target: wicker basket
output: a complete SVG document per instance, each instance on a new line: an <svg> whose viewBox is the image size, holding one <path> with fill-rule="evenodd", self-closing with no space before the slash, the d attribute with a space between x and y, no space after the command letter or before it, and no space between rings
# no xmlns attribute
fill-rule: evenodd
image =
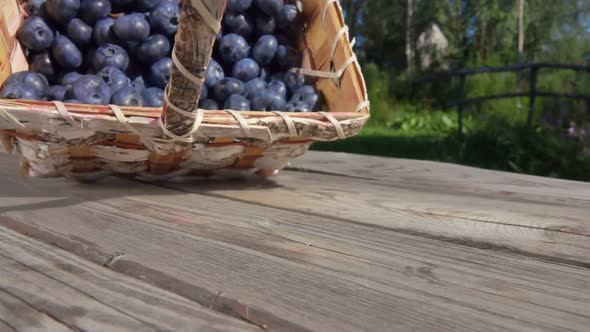
<svg viewBox="0 0 590 332"><path fill-rule="evenodd" d="M57 102L40 102L20 100L0 100L0 151L20 153L23 157L22 168L24 174L30 176L57 177L61 176L82 180L92 180L111 175L135 176L147 180L159 180L186 175L201 175L257 173L268 176L287 166L290 160L305 153L314 141L327 141L347 138L357 134L369 118L369 106L363 76L352 49L340 6L336 0L304 0L304 14L307 21L304 36L300 46L304 53L302 73L316 77L324 112L308 113L205 111L196 108L206 66L209 61L213 44L225 6L225 0L184 0L173 58L174 64L167 93L167 103L164 109L65 104ZM0 0L0 83L12 72L26 70L28 66L21 47L15 37L16 31L26 14L16 0Z"/></svg>

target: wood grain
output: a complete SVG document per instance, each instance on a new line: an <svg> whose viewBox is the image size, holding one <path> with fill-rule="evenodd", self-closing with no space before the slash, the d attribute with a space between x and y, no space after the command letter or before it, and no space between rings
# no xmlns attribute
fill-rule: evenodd
<svg viewBox="0 0 590 332"><path fill-rule="evenodd" d="M205 78L205 74L210 61L217 31L213 31L201 14L193 4L193 0L183 0L179 23L178 31L175 37L175 53L181 65L185 67L188 72L200 80L198 82L194 82L187 78L174 64L171 71L169 89L170 102L181 109L190 112L197 110L202 86ZM177 135L184 135L195 121L165 107L165 117L168 128ZM200 0L195 2L201 2L218 24L220 23L228 0Z"/></svg>
<svg viewBox="0 0 590 332"><path fill-rule="evenodd" d="M100 331L191 331L197 329L205 329L209 331L225 331L232 329L247 331L254 331L258 329L237 320L219 315L183 298L113 272L101 266L90 263L62 250L57 249L30 239L5 228L0 228L0 319L18 331L69 331L73 330Z"/></svg>
<svg viewBox="0 0 590 332"><path fill-rule="evenodd" d="M321 152L312 151L292 162L293 169L321 172L376 180L397 187L408 187L423 191L451 193L474 194L493 196L507 200L523 198L541 203L574 204L590 207L590 183L563 180L502 172L487 170L464 166L436 162L399 159L331 152Z"/></svg>
<svg viewBox="0 0 590 332"><path fill-rule="evenodd" d="M192 184L206 196L120 181L85 186L57 180L10 180L5 175L0 182L9 184L1 188L0 212L16 221L0 220L1 224L58 245L89 259L210 306L274 330L401 331L562 331L566 330L583 331L590 322L590 270L562 264L555 264L520 255L472 248L421 236L410 235L375 225L238 202L232 200L209 196L219 184ZM245 183L252 195L274 189L267 185ZM124 256L111 261L113 252L124 252Z"/></svg>
<svg viewBox="0 0 590 332"><path fill-rule="evenodd" d="M74 331L67 326L56 320L44 312L40 311L22 299L2 289L0 289L0 331L29 331L33 332L52 331L59 332ZM4 257L0 256L0 266L6 263ZM6 281L0 283L0 288L6 286ZM6 273L2 273L3 278Z"/></svg>
<svg viewBox="0 0 590 332"><path fill-rule="evenodd" d="M504 199L480 197L466 194L458 195L400 188L375 181L320 174L292 172L283 172L270 183L254 183L240 185L234 183L198 184L166 184L169 188L226 198L237 201L272 207L332 218L339 218L349 221L474 247L525 253L529 255L539 255L566 260L570 263L582 266L590 266L590 226L588 222L588 209L583 206L563 206L523 201L512 202Z"/></svg>

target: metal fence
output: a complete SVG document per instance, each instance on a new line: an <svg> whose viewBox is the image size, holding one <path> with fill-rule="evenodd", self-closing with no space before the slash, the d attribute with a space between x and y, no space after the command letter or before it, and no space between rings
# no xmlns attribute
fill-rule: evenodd
<svg viewBox="0 0 590 332"><path fill-rule="evenodd" d="M458 114L458 126L459 134L463 136L463 125L464 105L469 104L480 103L491 100L522 97L529 97L529 108L527 116L527 125L531 126L535 115L535 102L538 97L563 98L585 100L590 108L590 95L583 95L571 93L560 93L541 91L537 91L537 82L540 69L569 70L590 74L590 66L548 63L534 63L532 64L519 64L500 67L483 67L471 69L464 69L452 71L441 72L419 78L415 83L420 84L443 80L450 80L457 77L460 79L458 96L456 100L446 104L447 108L455 106ZM467 94L466 80L470 76L488 73L500 73L513 72L520 76L522 72L529 72L528 79L528 91L490 95L472 98L466 98Z"/></svg>

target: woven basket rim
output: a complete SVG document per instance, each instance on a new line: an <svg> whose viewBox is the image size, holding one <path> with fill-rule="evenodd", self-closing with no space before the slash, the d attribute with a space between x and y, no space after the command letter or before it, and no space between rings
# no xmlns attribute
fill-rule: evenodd
<svg viewBox="0 0 590 332"><path fill-rule="evenodd" d="M39 101L19 99L0 99L0 108L16 108L23 107L30 111L47 112L54 110L55 106L53 101ZM108 105L63 103L68 109L69 113L84 115L82 114L114 115ZM126 116L153 118L159 118L163 111L163 107L144 107L120 106L120 108ZM337 112L329 111L329 113L338 119L351 119L360 118L366 116L368 112L365 110L358 112ZM282 112L289 114L289 116L297 118L324 119L320 112ZM275 112L261 111L238 111L246 118L251 118L277 116ZM227 111L233 111L228 109L212 110L198 109L202 111L207 115L215 115L220 116L227 115L231 117Z"/></svg>
<svg viewBox="0 0 590 332"><path fill-rule="evenodd" d="M30 106L32 111L35 106L47 108L49 109L38 111L48 111L55 108L52 101L33 100L23 99L4 99L0 98L0 107L5 107ZM112 113L109 109L109 104L104 105L67 103L63 103L71 113L78 113L82 114L87 113ZM163 110L163 107L157 107L119 106L124 113L135 116L144 116L149 118L154 117L159 117ZM338 117L343 117L348 116L351 118L359 118L367 115L366 111L354 112L338 112L328 111L329 113ZM274 112L262 111L238 111L246 117L253 117L272 116ZM305 117L316 118L319 112L282 112L287 113L291 116L301 118ZM211 114L226 114L231 109L208 110L200 108L198 110ZM98 112L91 112L94 108Z"/></svg>

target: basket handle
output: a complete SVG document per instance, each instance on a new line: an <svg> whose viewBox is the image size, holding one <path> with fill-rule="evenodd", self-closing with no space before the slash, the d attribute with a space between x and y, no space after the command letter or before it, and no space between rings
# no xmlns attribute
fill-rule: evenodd
<svg viewBox="0 0 590 332"><path fill-rule="evenodd" d="M187 117L187 112L191 113L196 112L207 67L211 58L213 47L226 6L227 0L183 0L178 29L175 39L175 45L172 56L173 62L169 84L166 90L168 102L174 106L165 105L162 117L163 122L167 130L177 135L184 135L190 132L192 124L196 117ZM178 109L186 112L174 111Z"/></svg>

